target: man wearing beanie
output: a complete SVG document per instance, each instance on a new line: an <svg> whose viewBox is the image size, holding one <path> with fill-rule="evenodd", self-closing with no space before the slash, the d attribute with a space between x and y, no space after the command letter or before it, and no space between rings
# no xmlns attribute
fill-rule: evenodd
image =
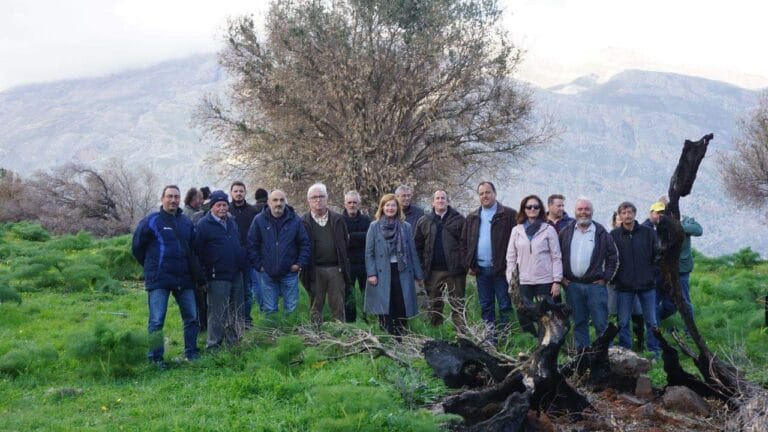
<svg viewBox="0 0 768 432"><path fill-rule="evenodd" d="M225 344L234 344L238 342L244 324L240 316L243 305L243 281L242 272L245 266L245 252L240 243L240 237L237 224L229 214L229 198L224 191L216 190L210 196L211 211L197 223L197 232L193 243L195 251L200 258L208 283L207 299L208 307L208 325L207 348L215 348Z"/></svg>

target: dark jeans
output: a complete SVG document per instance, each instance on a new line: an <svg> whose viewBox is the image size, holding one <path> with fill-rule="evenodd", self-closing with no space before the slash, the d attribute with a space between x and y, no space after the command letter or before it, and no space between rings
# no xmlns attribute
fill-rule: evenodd
<svg viewBox="0 0 768 432"><path fill-rule="evenodd" d="M489 267L480 267L476 278L476 282L482 318L488 328L492 330L492 337L495 339L497 324L499 328L506 327L509 323L509 318L512 313L512 309L511 300L508 293L508 285L504 274L498 275L494 275L493 268ZM499 316L497 323L495 314L496 304L498 302Z"/></svg>
<svg viewBox="0 0 768 432"><path fill-rule="evenodd" d="M364 263L360 264L354 264L350 264L351 283L353 287L356 282L361 293L364 293L366 284L367 277L366 272L366 268Z"/></svg>
<svg viewBox="0 0 768 432"><path fill-rule="evenodd" d="M390 334L400 336L405 333L406 325L406 311L398 267L398 263L391 263L391 282L390 291L389 314L383 315L379 315L379 321L382 328Z"/></svg>
<svg viewBox="0 0 768 432"><path fill-rule="evenodd" d="M597 338L604 333L607 327L608 318L607 289L605 285L570 282L565 290L566 302L572 309L572 314L574 325L574 336L577 349L583 349L590 346L589 329L589 321L591 317Z"/></svg>
<svg viewBox="0 0 768 432"><path fill-rule="evenodd" d="M164 353L164 342L162 332L166 315L169 296L172 293L179 308L183 323L184 343L185 358L193 359L198 356L197 340L198 330L194 289L171 290L161 289L153 289L148 291L148 306L149 310L148 329L149 334L160 332L149 339L155 342L151 343L147 358L151 361L162 361Z"/></svg>
<svg viewBox="0 0 768 432"><path fill-rule="evenodd" d="M520 289L521 298L525 298L535 304L546 298L552 299L551 294L552 283L545 284L535 284L531 285L521 284ZM527 316L518 310L518 320L521 326L522 330L532 334L534 336L538 336L538 332L535 323Z"/></svg>
<svg viewBox="0 0 768 432"><path fill-rule="evenodd" d="M657 356L660 352L660 346L652 331L657 327L656 312L656 289L650 289L642 292L633 292L617 291L617 303L619 323L619 345L629 349L632 347L632 339L629 328L629 323L635 298L639 299L641 306L645 323L647 336L646 341L648 350L654 352Z"/></svg>

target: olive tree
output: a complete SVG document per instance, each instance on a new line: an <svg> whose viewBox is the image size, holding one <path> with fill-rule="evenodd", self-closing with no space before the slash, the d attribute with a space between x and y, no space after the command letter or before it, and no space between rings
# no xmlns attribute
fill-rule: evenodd
<svg viewBox="0 0 768 432"><path fill-rule="evenodd" d="M757 106L740 125L740 134L735 143L735 148L733 152L721 155L720 159L723 184L731 197L736 201L753 208L764 208L768 202L768 92L764 92L760 98Z"/></svg>
<svg viewBox="0 0 768 432"><path fill-rule="evenodd" d="M370 202L404 182L421 192L438 185L454 192L467 182L473 183L480 177L491 177L533 147L547 141L554 133L550 123L534 115L531 89L512 78L522 59L522 51L513 45L501 24L502 12L495 0L273 0L265 19L263 36L257 30L252 16L233 17L227 23L225 42L218 59L232 82L225 95L205 97L195 117L201 127L223 143L223 151L215 152L219 161L260 183L298 194L315 181L323 181L336 193L355 188Z"/></svg>

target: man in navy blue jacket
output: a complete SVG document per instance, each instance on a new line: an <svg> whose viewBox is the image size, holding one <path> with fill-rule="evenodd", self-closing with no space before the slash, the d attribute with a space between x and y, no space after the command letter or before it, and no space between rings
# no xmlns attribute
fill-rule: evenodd
<svg viewBox="0 0 768 432"><path fill-rule="evenodd" d="M263 273L264 310L268 314L276 313L278 309L278 297L283 296L283 310L286 315L292 312L297 308L299 295L298 284L298 275L300 270L308 266L311 256L311 242L301 220L287 203L286 196L282 190L273 190L269 196L267 208L256 216L249 230L247 245L247 255L249 264Z"/></svg>
<svg viewBox="0 0 768 432"><path fill-rule="evenodd" d="M198 222L196 235L193 243L195 251L199 257L207 279L208 326L207 341L207 348L216 348L225 343L231 345L237 343L245 324L242 312L244 301L242 272L245 267L245 254L240 242L240 237L237 223L228 213L229 207L227 194L219 189L211 194L210 199L211 211Z"/></svg>
<svg viewBox="0 0 768 432"><path fill-rule="evenodd" d="M149 311L148 330L151 335L150 349L147 359L160 365L166 365L163 361L163 330L169 296L172 293L179 307L184 325L184 352L187 359L192 360L198 356L196 341L199 329L197 321L193 279L191 265L197 264L197 258L192 254L191 245L195 235L194 227L179 207L180 199L180 190L175 184L164 187L161 197L162 205L159 211L151 214L140 221L133 234L132 249L133 255L144 268L145 287L147 291Z"/></svg>
<svg viewBox="0 0 768 432"><path fill-rule="evenodd" d="M618 213L622 222L621 226L611 231L611 235L618 250L619 256L619 264L618 271L614 279L617 296L617 308L619 320L619 345L630 349L632 340L629 331L629 324L632 308L636 296L640 302L647 332L647 344L648 350L653 352L657 359L660 354L660 348L658 340L654 337L653 332L657 326L656 309L655 270L659 255L659 250L656 233L652 228L642 225L635 220L636 208L631 202L624 202L618 206Z"/></svg>

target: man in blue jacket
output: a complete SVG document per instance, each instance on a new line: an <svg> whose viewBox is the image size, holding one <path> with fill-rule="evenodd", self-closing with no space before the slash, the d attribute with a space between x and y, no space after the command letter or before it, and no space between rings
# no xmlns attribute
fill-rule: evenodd
<svg viewBox="0 0 768 432"><path fill-rule="evenodd" d="M291 313L297 308L299 298L298 281L299 271L309 265L311 254L311 242L301 220L287 204L286 195L282 190L276 189L269 194L268 207L256 216L249 230L247 245L247 255L249 264L263 273L263 283L264 309L267 314L277 313L278 307L278 297L283 296L283 310L285 314Z"/></svg>
<svg viewBox="0 0 768 432"><path fill-rule="evenodd" d="M245 266L245 254L240 242L238 226L234 218L229 216L228 196L225 192L218 190L211 194L210 199L211 211L196 224L197 231L193 243L194 249L201 262L207 280L208 328L206 348L217 348L224 343L232 345L238 342L245 324L242 312L244 304L242 272Z"/></svg>
<svg viewBox="0 0 768 432"><path fill-rule="evenodd" d="M617 211L623 224L610 232L618 250L619 258L619 264L618 271L614 279L617 296L617 309L619 321L619 345L629 349L632 343L629 328L630 319L635 297L639 298L647 332L647 347L657 359L660 354L660 346L653 333L657 326L656 307L655 270L659 255L659 248L655 231L651 228L640 224L635 220L636 208L631 202L623 202L619 206Z"/></svg>
<svg viewBox="0 0 768 432"><path fill-rule="evenodd" d="M133 234L132 249L133 255L144 268L145 287L147 291L149 312L148 327L151 341L148 359L164 368L163 357L164 353L162 331L166 314L169 295L173 294L179 308L184 325L184 351L186 359L193 360L198 356L196 341L199 329L197 321L192 266L197 265L197 259L190 250L195 234L192 224L179 207L180 199L180 190L175 184L164 187L161 197L162 205L159 211L151 214L140 221Z"/></svg>

